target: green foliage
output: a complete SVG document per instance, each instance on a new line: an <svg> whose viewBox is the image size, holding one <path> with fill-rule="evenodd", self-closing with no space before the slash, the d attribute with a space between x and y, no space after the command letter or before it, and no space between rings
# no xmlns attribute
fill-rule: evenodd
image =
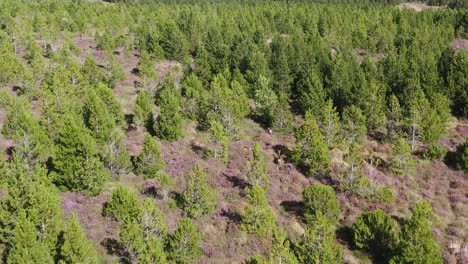
<svg viewBox="0 0 468 264"><path fill-rule="evenodd" d="M161 151L160 147L158 143L150 134L146 134L143 144L143 149L141 153L135 158L136 172L143 175L146 178L152 178L156 177L157 173L161 170L165 168L165 163L161 156Z"/></svg>
<svg viewBox="0 0 468 264"><path fill-rule="evenodd" d="M402 120L402 112L398 99L393 93L390 97L388 104L386 118L387 116L387 135L390 140L392 140L398 135Z"/></svg>
<svg viewBox="0 0 468 264"><path fill-rule="evenodd" d="M182 195L183 201L183 211L187 216L196 218L200 217L204 215L213 213L216 208L217 198L215 190L208 184L207 179L206 173L201 165L197 164L190 173L187 178L186 188Z"/></svg>
<svg viewBox="0 0 468 264"><path fill-rule="evenodd" d="M143 126L147 127L151 125L153 121L152 104L149 95L144 91L140 91L137 97L135 102L134 117L134 123L138 126Z"/></svg>
<svg viewBox="0 0 468 264"><path fill-rule="evenodd" d="M76 216L72 214L67 220L65 228L61 237L59 253L60 259L58 263L98 263L97 253L91 241L88 240L80 225Z"/></svg>
<svg viewBox="0 0 468 264"><path fill-rule="evenodd" d="M141 51L137 65L137 66L139 73L139 75L142 81L143 87L148 89L150 84L158 78L158 76L155 69L154 62L146 51Z"/></svg>
<svg viewBox="0 0 468 264"><path fill-rule="evenodd" d="M429 218L432 214L432 210L430 204L427 202L423 202L416 205L416 206L413 210L413 217L405 223L401 231L399 248L399 252L391 259L390 263L429 263L434 264L439 263L443 263L439 247L432 232Z"/></svg>
<svg viewBox="0 0 468 264"><path fill-rule="evenodd" d="M323 107L319 109L320 113L318 117L319 128L321 132L325 139L325 141L329 149L336 147L338 147L341 141L342 134L340 133L341 129L341 124L338 113L336 109L333 104L333 101L330 99L326 101Z"/></svg>
<svg viewBox="0 0 468 264"><path fill-rule="evenodd" d="M246 175L251 185L257 185L261 187L265 190L268 190L269 186L269 176L264 159L260 143L256 142L253 147L253 157L250 163L250 168Z"/></svg>
<svg viewBox="0 0 468 264"><path fill-rule="evenodd" d="M342 248L334 242L334 230L328 218L323 216L321 213L317 213L314 217L314 219L306 228L305 232L295 247L296 254L300 263L321 263L325 264L340 263L343 261Z"/></svg>
<svg viewBox="0 0 468 264"><path fill-rule="evenodd" d="M339 202L336 197L335 192L332 187L320 184L314 184L305 188L303 193L304 213L306 220L310 223L314 221L316 214L320 213L322 216L328 218L329 223L333 223L337 221L337 218L341 211Z"/></svg>
<svg viewBox="0 0 468 264"><path fill-rule="evenodd" d="M116 220L122 222L127 220L131 221L140 217L142 210L137 197L134 193L123 187L119 187L113 191L112 195L106 204L104 210L104 215L111 217Z"/></svg>
<svg viewBox="0 0 468 264"><path fill-rule="evenodd" d="M447 148L444 146L440 144L436 143L432 143L425 146L425 148L422 154L423 158L431 160L440 160L444 158L447 152Z"/></svg>
<svg viewBox="0 0 468 264"><path fill-rule="evenodd" d="M278 98L274 91L271 89L270 80L265 77L261 75L258 81L258 87L254 91L254 99L256 107L255 112L262 122L267 126L271 126L274 120L274 112L278 103Z"/></svg>
<svg viewBox="0 0 468 264"><path fill-rule="evenodd" d="M215 159L217 159L220 157L226 164L229 160L229 143L230 141L225 132L221 124L215 120L210 121L209 136L209 140L213 147L212 149L212 153Z"/></svg>
<svg viewBox="0 0 468 264"><path fill-rule="evenodd" d="M293 127L293 115L292 115L288 100L284 94L281 94L279 97L278 103L275 110L274 115L274 119L272 124L272 129L282 134L285 134L290 133Z"/></svg>
<svg viewBox="0 0 468 264"><path fill-rule="evenodd" d="M392 147L392 151L391 168L393 172L398 174L402 174L406 173L411 166L414 165L414 162L411 155L411 148L409 144L408 143L407 144L405 139L401 138L396 141L396 142Z"/></svg>
<svg viewBox="0 0 468 264"><path fill-rule="evenodd" d="M325 101L328 105L328 100L326 100L326 92L325 92L320 74L317 70L310 70L309 74L300 80L297 88L298 90L298 100L301 110L305 114L310 109L314 115L318 116L322 113L325 106ZM331 109L334 106L327 106Z"/></svg>
<svg viewBox="0 0 468 264"><path fill-rule="evenodd" d="M77 120L78 118L70 114L65 117L63 125L59 131L56 149L56 154L53 160L53 175L56 183L74 191L81 191L86 194L93 195L99 194L107 180L109 176L109 172L104 168L97 151L95 142L86 129Z"/></svg>
<svg viewBox="0 0 468 264"><path fill-rule="evenodd" d="M33 263L54 263L53 258L50 254L50 252L47 248L46 244L41 242L39 238L35 227L32 221L28 219L25 212L21 211L15 227L13 230L10 245L11 249L7 257L6 263L10 264Z"/></svg>
<svg viewBox="0 0 468 264"><path fill-rule="evenodd" d="M465 172L465 173L468 172L468 141L466 138L465 141L457 146L454 156L454 163L456 168Z"/></svg>
<svg viewBox="0 0 468 264"><path fill-rule="evenodd" d="M202 251L199 247L200 236L195 225L193 223L189 218L181 218L178 223L178 227L174 234L168 238L168 250L169 248L168 256L170 260L178 264L192 263L198 259L202 255Z"/></svg>
<svg viewBox="0 0 468 264"><path fill-rule="evenodd" d="M111 88L115 88L118 82L125 80L125 74L124 70L122 66L113 54L111 53L109 56L107 68L107 76L106 80L107 85Z"/></svg>
<svg viewBox="0 0 468 264"><path fill-rule="evenodd" d="M387 262L393 255L397 249L399 241L398 233L396 229L396 225L394 220L384 212L380 210L376 210L373 212L364 212L357 218L352 228L353 230L353 241L358 248L363 248L369 251L373 255L376 260Z"/></svg>
<svg viewBox="0 0 468 264"><path fill-rule="evenodd" d="M343 115L343 128L347 139L349 143L353 142L357 142L361 143L365 140L367 131L366 122L365 116L363 115L361 110L357 106L352 105L344 110Z"/></svg>
<svg viewBox="0 0 468 264"><path fill-rule="evenodd" d="M87 127L92 133L93 137L101 144L107 143L111 138L111 134L115 127L116 122L105 106L103 101L97 95L94 91L89 91L86 96L83 107L83 118Z"/></svg>
<svg viewBox="0 0 468 264"><path fill-rule="evenodd" d="M256 234L262 236L271 236L276 228L277 217L271 208L267 201L265 197L265 192L263 188L257 185L253 185L248 191L247 197L249 201L249 204L242 215L242 229L250 233Z"/></svg>
<svg viewBox="0 0 468 264"><path fill-rule="evenodd" d="M160 112L158 120L154 128L158 137L161 139L171 141L175 141L183 136L182 127L183 129L183 118L181 112L181 97L180 93L176 88L173 79L169 74L163 84L163 88L159 96L158 101L160 108Z"/></svg>
<svg viewBox="0 0 468 264"><path fill-rule="evenodd" d="M296 140L296 145L293 151L293 159L299 166L303 167L307 176L324 176L327 172L330 161L329 152L325 140L318 127L314 116L311 111L308 111L305 116L304 122L297 130L295 134Z"/></svg>
<svg viewBox="0 0 468 264"><path fill-rule="evenodd" d="M270 263L298 264L299 263L296 257L290 247L290 242L287 240L285 232L283 229L279 228L280 229L275 230L273 234L273 244L271 249L271 253L269 259Z"/></svg>
<svg viewBox="0 0 468 264"><path fill-rule="evenodd" d="M96 94L102 102L107 111L115 122L115 124L120 125L124 123L122 109L120 103L118 102L111 89L104 84L103 83L99 83L95 88L95 90Z"/></svg>
<svg viewBox="0 0 468 264"><path fill-rule="evenodd" d="M92 56L88 56L85 60L84 62L81 70L83 75L92 85L96 85L100 82L105 82L105 73L97 64L95 60Z"/></svg>

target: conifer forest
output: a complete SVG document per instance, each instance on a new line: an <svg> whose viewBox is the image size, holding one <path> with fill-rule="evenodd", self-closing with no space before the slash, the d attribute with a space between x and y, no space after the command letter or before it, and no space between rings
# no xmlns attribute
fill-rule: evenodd
<svg viewBox="0 0 468 264"><path fill-rule="evenodd" d="M468 264L468 0L430 0L422 3L393 0L0 0L0 263L15 264L173 263L178 264L386 264Z"/></svg>

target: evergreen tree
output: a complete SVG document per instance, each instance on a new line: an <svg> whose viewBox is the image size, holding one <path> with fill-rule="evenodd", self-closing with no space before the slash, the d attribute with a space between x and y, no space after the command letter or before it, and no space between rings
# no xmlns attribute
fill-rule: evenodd
<svg viewBox="0 0 468 264"><path fill-rule="evenodd" d="M122 131L118 130L114 130L107 144L103 146L102 152L102 156L103 162L106 168L109 169L112 175L129 172L133 169L133 165L131 159L130 154L124 145L123 140L124 136Z"/></svg>
<svg viewBox="0 0 468 264"><path fill-rule="evenodd" d="M143 87L147 89L151 92L150 86L152 82L154 82L158 77L158 76L155 69L154 63L150 56L147 52L143 50L139 55L139 59L137 64L137 68L139 73L140 79L141 77Z"/></svg>
<svg viewBox="0 0 468 264"><path fill-rule="evenodd" d="M279 227L273 234L273 244L271 249L271 253L269 258L269 262L273 264L274 263L295 264L299 264L297 259L290 247L290 244L286 237L285 231Z"/></svg>
<svg viewBox="0 0 468 264"><path fill-rule="evenodd" d="M425 96L424 92L420 89L415 92L415 96L411 100L409 104L409 108L408 113L406 120L406 124L409 129L411 141L411 151L414 151L416 146L416 140L420 139L421 133L421 124L426 115L427 112L430 106L428 101Z"/></svg>
<svg viewBox="0 0 468 264"><path fill-rule="evenodd" d="M277 217L271 208L267 201L265 197L265 192L263 188L257 185L253 185L248 191L247 197L249 201L249 204L245 210L242 216L242 229L249 233L253 233L262 236L270 236L276 228Z"/></svg>
<svg viewBox="0 0 468 264"><path fill-rule="evenodd" d="M334 230L328 218L323 216L320 212L314 216L314 220L306 228L305 232L298 243L295 247L296 254L300 263L321 263L325 264L340 263L343 261L342 248L334 242Z"/></svg>
<svg viewBox="0 0 468 264"><path fill-rule="evenodd" d="M398 234L396 229L396 225L393 219L384 212L380 210L376 210L373 212L364 212L357 218L352 228L353 230L353 237L355 245L359 248L363 248L369 251L373 255L376 260L387 262L393 255L398 245Z"/></svg>
<svg viewBox="0 0 468 264"><path fill-rule="evenodd" d="M310 109L315 116L320 115L325 107L325 102L329 103L326 99L326 93L323 87L323 83L318 70L310 70L306 77L301 79L298 84L297 91L298 95L297 96L299 104L301 109L304 114Z"/></svg>
<svg viewBox="0 0 468 264"><path fill-rule="evenodd" d="M306 175L311 176L317 175L318 176L324 176L330 163L330 158L328 149L325 140L318 127L314 116L311 111L308 111L305 116L304 123L297 130L295 134L296 140L296 145L293 151L293 160L300 166L304 168Z"/></svg>
<svg viewBox="0 0 468 264"><path fill-rule="evenodd" d="M344 172L344 180L341 184L341 188L349 191L356 192L359 188L362 183L361 181L364 177L363 172L362 174L363 167L362 146L355 142L352 142L344 158L347 166Z"/></svg>
<svg viewBox="0 0 468 264"><path fill-rule="evenodd" d="M459 144L456 149L455 153L455 157L454 162L456 168L465 172L465 173L468 172L468 139L465 139L464 143Z"/></svg>
<svg viewBox="0 0 468 264"><path fill-rule="evenodd" d="M290 132L291 132L293 125L293 115L292 115L288 100L284 94L281 94L279 97L278 103L274 112L274 119L272 125L272 129L282 134L286 134Z"/></svg>
<svg viewBox="0 0 468 264"><path fill-rule="evenodd" d="M341 140L342 136L340 132L341 128L341 124L338 113L336 109L337 108L333 106L333 102L330 98L321 109L320 107L319 123L319 127L320 131L324 137L327 147L331 149L338 146Z"/></svg>
<svg viewBox="0 0 468 264"><path fill-rule="evenodd" d="M352 142L357 142L361 143L365 140L367 131L366 124L366 120L360 109L353 105L344 110L343 115L343 126L345 134L349 144Z"/></svg>
<svg viewBox="0 0 468 264"><path fill-rule="evenodd" d="M443 263L439 247L432 232L429 218L432 214L432 210L430 204L427 202L423 202L416 205L414 209L412 218L405 223L401 231L401 237L399 247L399 252L391 259L390 263L412 263L419 264L426 263L430 264Z"/></svg>
<svg viewBox="0 0 468 264"><path fill-rule="evenodd" d="M104 84L100 83L96 86L95 91L97 96L99 97L107 111L115 122L116 125L122 125L124 121L124 117L120 103L118 102L111 89Z"/></svg>
<svg viewBox="0 0 468 264"><path fill-rule="evenodd" d="M56 154L52 162L54 169L53 175L57 184L64 186L73 191L81 191L86 194L95 195L99 194L108 178L109 172L103 168L103 165L99 158L94 139L89 135L87 130L75 119L79 118L70 114L65 117L63 125L59 131L58 138L58 142L56 148Z"/></svg>
<svg viewBox="0 0 468 264"><path fill-rule="evenodd" d="M140 217L142 210L141 206L137 197L134 193L123 187L119 187L113 191L112 195L106 204L104 210L104 215L111 217L116 220L120 222L128 219L130 220L137 219Z"/></svg>
<svg viewBox="0 0 468 264"><path fill-rule="evenodd" d="M392 151L391 168L394 173L400 174L404 174L411 166L414 162L411 156L411 148L409 144L402 138L400 138L392 147Z"/></svg>
<svg viewBox="0 0 468 264"><path fill-rule="evenodd" d="M107 76L106 81L107 85L111 88L115 88L118 82L125 80L125 74L124 70L122 66L113 54L111 53L109 56L107 68Z"/></svg>
<svg viewBox="0 0 468 264"><path fill-rule="evenodd" d="M165 163L161 156L161 150L159 145L157 142L150 134L146 134L143 144L143 149L141 153L136 157L135 162L136 167L136 172L143 175L146 178L154 178L160 170L164 169Z"/></svg>
<svg viewBox="0 0 468 264"><path fill-rule="evenodd" d="M181 218L178 223L178 227L173 235L169 237L168 242L168 256L170 260L174 262L179 264L192 263L198 259L202 254L202 252L199 247L200 236L195 225L193 223L189 218Z"/></svg>
<svg viewBox="0 0 468 264"><path fill-rule="evenodd" d="M81 69L83 76L87 79L89 83L93 85L97 85L100 82L104 82L105 80L105 74L103 70L98 66L95 60L92 56L88 56L85 60Z"/></svg>
<svg viewBox="0 0 468 264"><path fill-rule="evenodd" d="M250 168L246 175L251 185L257 185L261 187L266 191L269 187L269 176L264 159L264 157L262 153L262 149L260 143L256 142L253 147L253 157L250 163Z"/></svg>
<svg viewBox="0 0 468 264"><path fill-rule="evenodd" d="M59 255L59 263L98 263L97 253L91 242L87 238L80 225L76 216L72 214L67 220L66 224L65 229L61 238L60 244Z"/></svg>
<svg viewBox="0 0 468 264"><path fill-rule="evenodd" d="M102 100L98 97L94 91L89 91L86 96L84 103L83 110L83 116L85 123L87 127L92 133L94 138L101 144L107 143L111 138L111 134L115 126L115 121L107 110Z"/></svg>
<svg viewBox="0 0 468 264"><path fill-rule="evenodd" d="M386 118L387 116L387 137L391 140L392 140L399 134L399 130L401 125L402 117L402 113L398 99L393 93L390 97L388 104Z"/></svg>
<svg viewBox="0 0 468 264"><path fill-rule="evenodd" d="M170 141L174 141L180 138L183 134L182 130L183 126L183 119L181 113L181 96L179 92L174 85L164 85L163 83L163 87L167 87L166 89L162 89L158 100L160 108L160 113L158 121L155 125L155 129L157 136L161 139ZM166 78L165 83L170 82L174 83L170 76Z"/></svg>
<svg viewBox="0 0 468 264"><path fill-rule="evenodd" d="M213 146L213 155L216 160L219 156L226 164L229 160L229 138L227 137L221 124L215 120L210 121L210 127L209 132L210 142Z"/></svg>
<svg viewBox="0 0 468 264"><path fill-rule="evenodd" d="M184 213L188 216L196 218L200 217L204 215L213 213L216 207L217 201L217 197L215 192L213 188L208 184L207 179L206 173L200 164L196 164L191 173L188 175L187 180L186 189L182 195L183 201L183 207Z"/></svg>
<svg viewBox="0 0 468 264"><path fill-rule="evenodd" d="M10 250L7 256L6 263L10 264L37 263L54 263L53 256L51 256L46 244L41 242L38 237L36 228L31 220L28 219L25 212L21 211L15 227L13 230L10 245L9 244Z"/></svg>
<svg viewBox="0 0 468 264"><path fill-rule="evenodd" d="M320 184L314 184L305 188L303 194L304 211L304 215L306 219L309 223L313 221L316 214L320 213L324 217L328 218L328 221L332 223L337 221L337 217L341 211L339 202L336 197L335 193L332 187Z"/></svg>
<svg viewBox="0 0 468 264"><path fill-rule="evenodd" d="M138 127L143 126L147 127L151 125L153 121L152 104L151 104L149 95L144 91L140 91L136 99L134 112L135 114L134 122Z"/></svg>
<svg viewBox="0 0 468 264"><path fill-rule="evenodd" d="M256 107L255 110L256 114L260 119L266 126L271 126L274 119L274 111L278 103L278 99L275 93L270 86L270 80L263 76L260 76L258 80L258 87L254 91L254 99Z"/></svg>

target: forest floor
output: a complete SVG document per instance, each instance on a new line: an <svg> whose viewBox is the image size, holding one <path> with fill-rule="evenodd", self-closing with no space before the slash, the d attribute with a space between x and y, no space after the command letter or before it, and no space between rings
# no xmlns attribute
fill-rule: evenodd
<svg viewBox="0 0 468 264"><path fill-rule="evenodd" d="M186 136L177 142L161 142L162 155L167 164L167 173L172 176L176 187L175 192L180 194L185 188L185 176L198 162L208 171L208 181L216 190L219 200L215 214L194 220L201 234L204 255L199 263L241 263L253 253L266 252L269 241L241 231L240 224L240 214L247 204L244 192L247 182L245 175L252 152L252 147L255 142L260 142L270 176L270 187L267 194L267 199L279 218L279 224L285 228L293 241L303 233L305 225L300 211L303 189L319 179L305 177L287 158L294 145L294 139L292 135L269 134L255 122L247 119L243 121L240 139L230 144L230 162L226 164L216 159L206 159L196 146L195 142L204 142L206 135L196 131L194 122L186 122L184 131ZM349 243L349 228L362 210L381 208L397 218L407 218L410 214L409 208L423 198L430 200L437 216L434 221L434 232L445 253L444 257L454 263L459 259L468 259L463 247L468 241L468 231L465 226L468 221L468 198L466 194L468 187L468 175L451 169L442 161L427 161L414 156L417 161L414 171L410 176L397 176L391 173L387 165L390 157L391 144L368 139L364 152L372 152L383 161L375 175L375 180L393 187L396 192L395 202L388 204L373 203L355 195L344 193L338 193L338 198L341 203L342 213L338 233L338 240L345 246L345 256L347 263L371 263L367 256L354 249ZM118 186L124 186L143 197L145 189L155 183L133 174L120 176L109 183L101 194L95 197L89 197L73 192L62 193L62 206L66 214L76 213L88 237L94 241L105 263L117 263L121 257L122 251L118 242L118 223L102 215L103 206L114 189ZM126 115L132 113L138 90L138 77L134 73L139 54L125 55L117 52L116 57L123 66L127 78L118 84L114 91ZM451 151L468 136L468 121L453 120L446 136L441 140ZM101 52L96 49L96 43L90 38L75 38L74 40L81 50L80 58L84 59L90 53L98 63L103 63ZM140 129L129 129L125 144L132 155L138 155L142 148L145 130ZM166 214L170 232L176 228L177 219L181 217L181 211L171 204L155 197L156 202ZM178 62L162 61L156 63L155 67L161 79L170 71L178 72L180 68ZM342 151L333 150L332 166L336 166L343 162ZM13 143L6 140L0 134L0 148L6 150ZM277 156L285 157L285 163L280 166L276 161ZM0 108L0 125L6 116L4 110ZM365 163L365 171L369 172L369 164Z"/></svg>

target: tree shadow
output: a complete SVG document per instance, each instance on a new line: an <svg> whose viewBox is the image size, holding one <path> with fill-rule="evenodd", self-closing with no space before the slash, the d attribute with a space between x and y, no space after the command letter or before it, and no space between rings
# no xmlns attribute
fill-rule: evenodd
<svg viewBox="0 0 468 264"><path fill-rule="evenodd" d="M227 180L231 183L234 188L238 188L242 190L251 187L251 184L246 180L242 178L237 175L228 175L225 173L223 173L223 176L225 176Z"/></svg>
<svg viewBox="0 0 468 264"><path fill-rule="evenodd" d="M130 264L132 263L130 259L130 256L125 247L121 242L113 238L105 238L101 243L101 244L106 250L109 255L119 256L121 263Z"/></svg>
<svg viewBox="0 0 468 264"><path fill-rule="evenodd" d="M273 149L277 157L282 157L285 163L292 163L292 157L291 159L292 153L292 152L290 149L283 145L279 144L273 146ZM276 161L275 161L275 162L279 163Z"/></svg>
<svg viewBox="0 0 468 264"><path fill-rule="evenodd" d="M242 219L242 216L240 214L230 211L231 210L222 209L220 215L220 216L225 217L230 221L236 223L240 223Z"/></svg>
<svg viewBox="0 0 468 264"><path fill-rule="evenodd" d="M337 228L336 233L336 238L343 244L347 245L348 248L352 250L357 250L358 248L354 245L353 240L353 235L352 228L348 226L341 226Z"/></svg>
<svg viewBox="0 0 468 264"><path fill-rule="evenodd" d="M303 219L304 219L304 205L302 202L298 201L284 201L280 204L284 209L285 211L293 214L297 217Z"/></svg>

